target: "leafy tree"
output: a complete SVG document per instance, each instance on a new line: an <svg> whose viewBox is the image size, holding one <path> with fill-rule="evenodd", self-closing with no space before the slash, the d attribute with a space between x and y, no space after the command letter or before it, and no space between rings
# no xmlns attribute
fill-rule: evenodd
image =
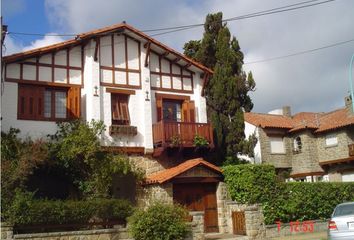
<svg viewBox="0 0 354 240"><path fill-rule="evenodd" d="M214 14L208 14L205 22L203 39L199 41L193 40L185 44L184 49L186 55L214 70L214 74L209 80L206 86L206 96L209 118L213 124L216 148L214 161L221 163L238 163L237 153L247 153L248 145L244 135L244 122L243 113L252 110L253 104L248 92L255 90L255 82L251 72L247 74L242 68L243 64L243 54L236 38L231 36L229 29L222 21L222 12Z"/></svg>

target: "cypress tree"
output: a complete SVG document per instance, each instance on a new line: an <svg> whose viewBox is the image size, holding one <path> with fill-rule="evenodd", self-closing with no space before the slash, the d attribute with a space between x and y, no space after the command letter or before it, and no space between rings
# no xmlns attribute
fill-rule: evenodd
<svg viewBox="0 0 354 240"><path fill-rule="evenodd" d="M243 54L236 38L231 36L229 29L222 21L222 13L208 14L205 22L203 39L199 41L193 40L185 44L184 49L186 55L214 70L214 74L209 80L206 86L205 96L207 101L208 112L208 116L212 123L214 128L215 144L216 146L214 154L213 161L220 164L225 163L238 163L237 153L248 153L248 144L244 134L244 122L243 113L249 111L253 108L253 104L248 92L255 90L255 83L251 72L247 74L242 68L243 64Z"/></svg>

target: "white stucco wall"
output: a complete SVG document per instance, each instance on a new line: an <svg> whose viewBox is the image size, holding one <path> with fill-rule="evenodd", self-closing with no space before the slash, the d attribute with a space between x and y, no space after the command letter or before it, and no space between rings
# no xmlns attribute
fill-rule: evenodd
<svg viewBox="0 0 354 240"><path fill-rule="evenodd" d="M1 131L8 132L11 127L17 128L21 131L19 135L21 138L25 138L30 137L33 139L41 138L45 138L49 134L54 134L57 128L55 122L45 121L22 120L18 120L17 117L18 88L17 83L5 82L4 85L4 91L2 96L1 107L2 120L1 123Z"/></svg>
<svg viewBox="0 0 354 240"><path fill-rule="evenodd" d="M255 133L256 139L257 137L257 142L255 147L254 150L254 157L252 158L246 155L239 155L240 158L248 161L252 163L260 164L262 162L261 155L261 150L259 136L258 128L255 126L247 122L245 122L245 127L244 131L245 135L245 137L247 140L249 136Z"/></svg>
<svg viewBox="0 0 354 240"><path fill-rule="evenodd" d="M95 48L96 43L93 39L85 45L84 54L84 77L83 88L81 88L81 116L83 120L90 121L93 119L103 121L107 129L101 137L101 141L103 145L117 146L144 147L146 152L153 152L153 139L152 124L156 122L156 106L155 93L161 93L175 95L182 95L189 96L191 100L195 101L196 115L196 122L207 123L206 102L205 98L201 96L203 85L203 79L200 77L201 71L193 74L193 93L182 93L165 90L163 91L151 90L151 83L150 66L144 67L146 52L147 49L143 47L144 42L140 43L140 51L141 89L130 88L135 91L135 95L130 95L129 104L129 109L131 125L137 127L138 133L136 136L123 136L115 137L109 135L109 127L112 123L111 108L111 94L106 91L107 86L100 86L102 81L111 83L112 79L105 80L108 75L112 76L112 72L104 73L99 69L103 61L94 61ZM22 137L31 136L32 138L45 137L46 135L55 133L56 129L56 122L44 121L17 120L17 108L18 90L17 83L5 82L5 90L2 99L2 131L8 131L10 127L20 128ZM138 43L128 38L128 67L139 70L139 60ZM125 51L122 51L124 44L122 36L114 36L115 52L115 67L125 68ZM70 50L69 55L69 62L70 66L81 67L81 47L75 47ZM66 70L62 71L64 68L54 68L54 82L63 83L67 82L66 76ZM68 83L81 84L81 70L71 69L69 72L69 78ZM18 64L10 64L7 70L7 76L13 78L20 78L20 68ZM66 57L67 51L63 50L57 52L54 56L55 64L60 65L67 65ZM39 67L39 76L44 82L51 78L52 71L48 71L47 67ZM140 84L139 73L129 73L129 83L125 81L125 83L136 86ZM29 79L33 79L36 75L34 66L28 65L24 68L24 75ZM39 59L39 63L51 64L52 58L51 54L46 54ZM179 77L173 77L174 85L177 89L182 88ZM105 54L110 56L109 62L104 58L103 62L107 66L113 57L107 47ZM119 79L124 82L125 73L119 75L120 71L116 71L116 83ZM175 74L181 73L181 68L173 65L171 71ZM184 79L184 87L191 90L191 81ZM166 72L169 65L164 60L162 67ZM95 96L95 87L98 86L98 96ZM189 72L182 70L183 75L189 75ZM159 65L151 61L149 65ZM35 62L37 59L29 59L28 61ZM115 88L122 89L120 86Z"/></svg>

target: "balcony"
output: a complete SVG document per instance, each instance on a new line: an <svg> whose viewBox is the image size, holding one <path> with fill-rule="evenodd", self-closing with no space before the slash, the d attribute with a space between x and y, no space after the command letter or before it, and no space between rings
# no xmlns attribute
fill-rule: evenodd
<svg viewBox="0 0 354 240"><path fill-rule="evenodd" d="M180 122L166 121L160 121L160 122L153 124L153 142L155 148L160 147L164 148L169 147L196 147L200 146L200 143L203 142L202 146L209 147L213 147L213 132L211 124L207 123ZM201 141L197 142L195 138L197 136Z"/></svg>

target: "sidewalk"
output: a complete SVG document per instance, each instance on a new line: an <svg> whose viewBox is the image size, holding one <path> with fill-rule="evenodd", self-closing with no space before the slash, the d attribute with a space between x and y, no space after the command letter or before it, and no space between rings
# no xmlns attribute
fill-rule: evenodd
<svg viewBox="0 0 354 240"><path fill-rule="evenodd" d="M272 240L327 240L327 232L320 232L316 233L310 233L297 235L293 236L289 236L283 237L272 238Z"/></svg>

